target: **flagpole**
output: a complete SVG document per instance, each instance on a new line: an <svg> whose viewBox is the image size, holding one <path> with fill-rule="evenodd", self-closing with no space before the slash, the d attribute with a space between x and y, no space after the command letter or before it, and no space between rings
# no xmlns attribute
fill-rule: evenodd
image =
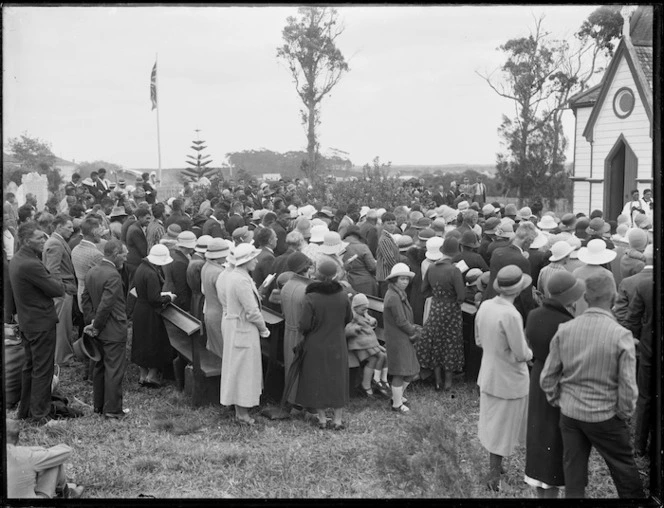
<svg viewBox="0 0 664 508"><path fill-rule="evenodd" d="M157 94L156 109L157 132L158 152L158 157L159 183L161 186L162 178L161 153L160 142L160 134L159 111L159 95L158 78L159 70L158 72L158 65L157 70L155 78L155 86ZM157 65L158 54L156 54L155 65Z"/></svg>

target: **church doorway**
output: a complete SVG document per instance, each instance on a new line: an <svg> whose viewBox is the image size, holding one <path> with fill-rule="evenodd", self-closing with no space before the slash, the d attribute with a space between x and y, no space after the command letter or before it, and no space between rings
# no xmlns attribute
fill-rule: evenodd
<svg viewBox="0 0 664 508"><path fill-rule="evenodd" d="M637 158L622 134L621 134L605 160L604 191L604 213L607 220L616 220L617 216L620 214L625 203L631 199L631 191L637 188L636 181L638 162Z"/></svg>

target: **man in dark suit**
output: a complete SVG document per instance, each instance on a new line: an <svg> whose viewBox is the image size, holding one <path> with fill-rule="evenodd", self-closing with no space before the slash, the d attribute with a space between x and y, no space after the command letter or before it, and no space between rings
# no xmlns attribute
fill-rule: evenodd
<svg viewBox="0 0 664 508"><path fill-rule="evenodd" d="M212 215L207 219L202 228L202 235L208 235L214 238L224 238L224 232L223 223L221 222L221 218L224 212L221 208L216 208Z"/></svg>
<svg viewBox="0 0 664 508"><path fill-rule="evenodd" d="M56 338L56 324L58 320L53 298L65 296L65 289L63 283L49 273L40 258L46 241L46 235L35 222L28 222L19 226L18 235L21 247L10 262L9 274L17 311L19 327L23 340L25 355L25 362L22 373L22 383L21 398L18 411L18 418L23 419L30 417L39 424L47 423L50 419L49 415L51 407L51 384L53 379Z"/></svg>
<svg viewBox="0 0 664 508"><path fill-rule="evenodd" d="M186 272L196 245L197 238L192 231L182 231L178 236L176 246L171 250L171 254L173 261L165 271L166 279L165 287L167 291L172 292L177 296L173 303L184 310L190 313L191 301L191 290L187 282Z"/></svg>
<svg viewBox="0 0 664 508"><path fill-rule="evenodd" d="M127 233L127 239L126 244L128 251L126 264L128 275L128 281L130 289L133 283L133 276L141 261L148 253L147 245L146 228L152 217L149 209L143 208L139 208L135 213L138 221L131 225Z"/></svg>
<svg viewBox="0 0 664 508"><path fill-rule="evenodd" d="M164 223L164 227L167 229L171 224L175 223L179 225L183 232L187 230L191 231L193 226L193 222L191 218L183 210L184 202L180 197L172 201L172 214L168 217Z"/></svg>
<svg viewBox="0 0 664 508"><path fill-rule="evenodd" d="M255 247L262 249L256 259L258 262L252 276L257 287L259 288L267 276L272 273L274 260L275 260L274 249L277 243L277 237L275 231L268 227L263 227L256 230L254 241Z"/></svg>
<svg viewBox="0 0 664 508"><path fill-rule="evenodd" d="M65 288L65 295L53 299L58 317L58 323L56 327L56 338L55 363L61 365L66 364L73 359L74 355L71 343L71 337L73 328L72 317L73 298L77 293L77 283L71 255L71 249L67 242L73 232L73 225L71 217L65 214L58 214L53 221L54 232L44 245L42 260L46 268L52 276L60 280Z"/></svg>
<svg viewBox="0 0 664 508"><path fill-rule="evenodd" d="M286 239L287 232L283 225L277 220L277 215L273 212L268 212L263 216L262 223L264 227L269 227L275 232L277 239L276 245L274 248L274 253L276 257L282 254L287 250ZM281 216L283 212L279 212ZM286 211L288 213L287 208Z"/></svg>
<svg viewBox="0 0 664 508"><path fill-rule="evenodd" d="M483 295L483 301L493 298L497 294L493 286L495 280L498 272L502 268L509 265L515 265L519 267L523 273L530 275L530 264L526 256L531 245L537 236L537 228L529 221L523 221L516 230L514 238L507 246L496 249L491 256L490 267L490 278L488 286ZM515 298L514 305L521 314L525 323L528 314L536 305L532 293L532 282Z"/></svg>
<svg viewBox="0 0 664 508"><path fill-rule="evenodd" d="M444 187L442 184L438 186L438 193L434 194L432 198L435 203L437 207L440 207L441 205L446 203L446 197L444 191Z"/></svg>
<svg viewBox="0 0 664 508"><path fill-rule="evenodd" d="M647 454L648 437L651 433L652 399L652 373L653 349L652 351L654 302L653 297L654 282L653 261L653 245L649 244L644 251L646 265L641 272L622 281L621 285L631 279L637 279L632 296L628 304L626 315L624 319L618 318L619 323L630 330L635 338L639 340L638 348L639 360L637 371L638 398L636 403L634 448L636 456L643 456ZM651 448L655 447L654 440L651 440Z"/></svg>
<svg viewBox="0 0 664 508"><path fill-rule="evenodd" d="M127 256L127 248L118 240L111 240L104 245L104 256L100 263L89 270L85 277L85 287L82 298L85 321L88 325L85 330L92 337L101 353L101 359L93 364L93 412L103 414L108 418L124 418L122 386L126 367L127 322L125 294L119 270L122 268Z"/></svg>
<svg viewBox="0 0 664 508"><path fill-rule="evenodd" d="M232 235L233 231L237 228L242 227L246 225L244 218L243 219L244 205L239 201L235 201L231 206L229 217L226 225L226 229L229 235Z"/></svg>

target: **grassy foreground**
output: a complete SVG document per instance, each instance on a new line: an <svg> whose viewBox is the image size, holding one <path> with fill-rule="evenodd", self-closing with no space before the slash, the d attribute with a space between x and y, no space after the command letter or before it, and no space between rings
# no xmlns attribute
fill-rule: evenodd
<svg viewBox="0 0 664 508"><path fill-rule="evenodd" d="M91 413L93 408L73 402L86 413L82 418L65 420L52 427L23 426L21 442L25 445L53 445L63 441L75 450L68 472L74 482L86 485L85 498L137 498L140 494L165 498L533 498L534 490L523 482L525 448L506 460L501 493L492 493L483 486L482 479L488 467L488 455L477 439L479 400L475 385L458 380L452 393L437 393L429 383L415 383L407 390L411 414L403 416L391 412L387 401L352 400L344 416L346 431L320 430L301 416L275 422L254 414L258 425L252 428L239 427L233 420L234 412L221 406L191 409L185 396L171 386L156 390L138 387L138 367L129 365L125 383L125 407L130 409L130 415L122 421L107 420ZM89 405L92 401L92 383L83 380L85 368L81 363L61 370L61 388L66 396ZM618 496L603 460L593 451L590 464L588 497L608 498ZM640 464L647 487L647 464Z"/></svg>

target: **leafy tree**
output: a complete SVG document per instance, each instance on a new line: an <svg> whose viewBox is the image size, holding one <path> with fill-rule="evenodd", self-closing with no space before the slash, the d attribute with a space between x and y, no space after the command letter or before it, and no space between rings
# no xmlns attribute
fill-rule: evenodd
<svg viewBox="0 0 664 508"><path fill-rule="evenodd" d="M185 162L191 166L182 169L181 173L183 177L191 179L196 182L200 181L203 177L209 179L218 172L219 169L207 167L212 161L210 155L201 153L207 148L204 140L200 140L199 129L196 129L197 137L198 139L192 141L191 149L194 150L194 155L189 154L186 156L190 159Z"/></svg>
<svg viewBox="0 0 664 508"><path fill-rule="evenodd" d="M24 133L18 138L10 138L8 142L10 152L14 157L25 173L35 171L39 171L41 163L51 167L56 163L56 157L52 152L50 144L37 138L33 138Z"/></svg>
<svg viewBox="0 0 664 508"><path fill-rule="evenodd" d="M606 52L608 56L612 56L615 45L615 41L620 37L623 25L623 19L621 13L621 6L617 5L603 6L593 11L583 23L579 31L576 35L581 41L588 40L593 41L593 45L597 48L598 52Z"/></svg>
<svg viewBox="0 0 664 508"><path fill-rule="evenodd" d="M317 128L320 124L320 104L323 98L328 95L349 67L343 55L336 45L336 40L343 31L343 26L339 24L336 8L308 6L298 8L298 17L287 17L287 24L282 31L283 45L277 48L277 58L286 62L293 78L297 92L305 107L301 112L302 123L306 126L307 136L307 159L302 162L301 168L309 179L313 179L318 170L319 146Z"/></svg>
<svg viewBox="0 0 664 508"><path fill-rule="evenodd" d="M519 199L525 196L541 196L552 200L562 196L566 189L565 156L566 140L562 125L562 114L571 95L584 89L601 68L599 64L602 56L607 56L597 40L586 33L578 35L573 49L567 41L554 40L542 29L543 17L535 21L534 29L529 36L509 40L497 49L506 54L506 61L500 68L502 80L495 81L486 75L480 75L499 96L512 100L516 114L514 118L503 117L499 132L507 152L497 155L498 177L506 192L514 188Z"/></svg>

